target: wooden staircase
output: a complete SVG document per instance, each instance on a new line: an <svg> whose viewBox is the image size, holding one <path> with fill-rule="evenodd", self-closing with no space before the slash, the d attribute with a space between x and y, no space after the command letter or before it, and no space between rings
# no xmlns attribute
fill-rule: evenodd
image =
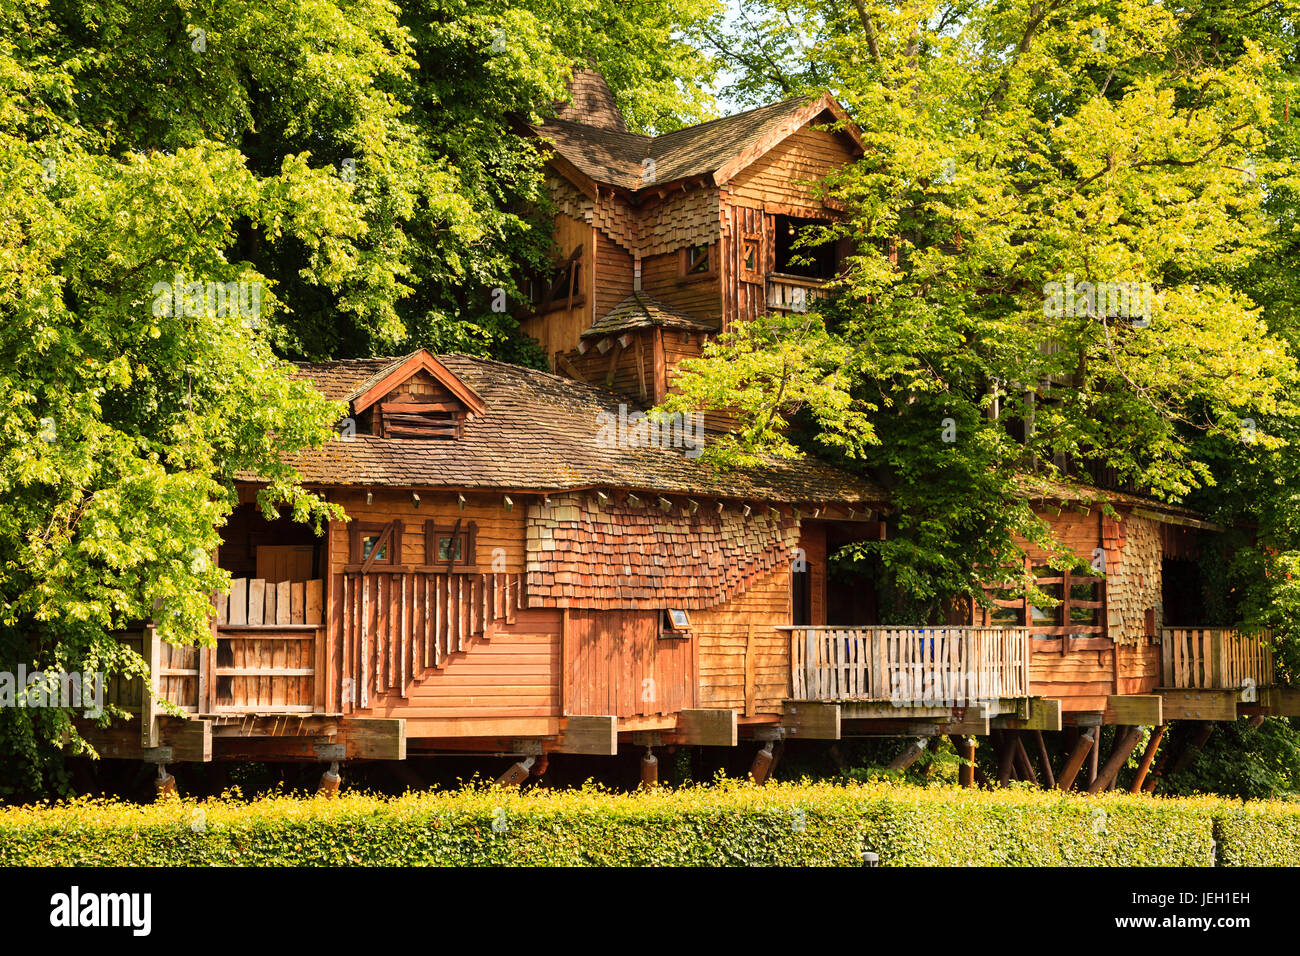
<svg viewBox="0 0 1300 956"><path fill-rule="evenodd" d="M343 713L370 707L376 697L394 693L406 698L411 684L463 656L480 641L489 641L498 626L514 624L516 611L523 608L523 575L518 573L450 573L419 570L394 572L384 570L347 572L342 575L341 670L341 699Z"/></svg>

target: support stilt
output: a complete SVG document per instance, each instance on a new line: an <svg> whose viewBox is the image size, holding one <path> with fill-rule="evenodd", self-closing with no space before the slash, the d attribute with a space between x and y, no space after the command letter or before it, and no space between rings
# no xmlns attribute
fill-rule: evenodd
<svg viewBox="0 0 1300 956"><path fill-rule="evenodd" d="M1022 780L1032 783L1036 787L1040 785L1034 770L1020 733L1013 731L1008 733L1012 740L1012 745L1015 751L1014 756L1016 766Z"/></svg>
<svg viewBox="0 0 1300 956"><path fill-rule="evenodd" d="M997 786L1005 787L1011 778L1014 765L1015 751L1006 733L1000 733L994 739L995 750L998 758L998 767Z"/></svg>
<svg viewBox="0 0 1300 956"><path fill-rule="evenodd" d="M658 783L658 761L651 746L647 746L641 760L640 773L640 789L645 790L653 789Z"/></svg>
<svg viewBox="0 0 1300 956"><path fill-rule="evenodd" d="M927 741L926 737L917 737L909 746L889 763L887 769L898 771L904 770L913 764L925 750Z"/></svg>
<svg viewBox="0 0 1300 956"><path fill-rule="evenodd" d="M1093 747L1097 728L1087 728L1079 736L1062 770L1058 780L1057 788L1063 791L1067 791L1071 789L1080 770Z"/></svg>
<svg viewBox="0 0 1300 956"><path fill-rule="evenodd" d="M1129 789L1130 793L1136 794L1142 791L1151 766L1167 728L1167 724L1162 724L1153 730L1138 766L1134 780Z"/></svg>
<svg viewBox="0 0 1300 956"><path fill-rule="evenodd" d="M1214 727L1214 722L1209 722L1198 728L1195 734L1187 742L1175 760L1169 772L1170 775L1175 775L1186 769L1193 761L1199 751L1204 745L1212 734Z"/></svg>
<svg viewBox="0 0 1300 956"><path fill-rule="evenodd" d="M767 741L755 757L750 770L749 775L753 782L760 786L765 784L771 772L775 759L773 752L773 741Z"/></svg>
<svg viewBox="0 0 1300 956"><path fill-rule="evenodd" d="M155 790L156 796L160 798L175 795L176 791L176 778L168 772L164 763L159 763L157 777L155 781Z"/></svg>
<svg viewBox="0 0 1300 956"><path fill-rule="evenodd" d="M1056 783L1047 747L1041 730L1034 730L1033 732L1041 768L1043 773L1043 788L1048 789L1055 789Z"/></svg>
<svg viewBox="0 0 1300 956"><path fill-rule="evenodd" d="M533 756L529 756L510 766L495 782L495 786L507 788L517 788L527 780L530 770L537 758Z"/></svg>
<svg viewBox="0 0 1300 956"><path fill-rule="evenodd" d="M951 740L958 755L962 761L959 771L959 784L965 788L972 788L975 784L975 740L972 736L952 735Z"/></svg>
<svg viewBox="0 0 1300 956"><path fill-rule="evenodd" d="M1139 726L1120 728L1113 750L1088 789L1088 794L1098 794L1109 788L1113 783L1120 769L1137 746L1141 739L1143 728Z"/></svg>
<svg viewBox="0 0 1300 956"><path fill-rule="evenodd" d="M341 781L338 761L333 761L321 777L318 785L317 796L332 797L338 793Z"/></svg>

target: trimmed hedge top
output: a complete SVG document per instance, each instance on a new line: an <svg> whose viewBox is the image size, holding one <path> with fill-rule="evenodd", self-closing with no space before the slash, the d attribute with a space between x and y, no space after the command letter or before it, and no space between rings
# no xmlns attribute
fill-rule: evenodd
<svg viewBox="0 0 1300 956"><path fill-rule="evenodd" d="M1014 788L990 792L944 787L921 788L892 784L775 783L763 788L732 779L707 786L619 795L593 787L569 791L516 791L477 787L453 792L420 792L394 798L348 793L334 799L279 796L201 801L170 798L151 805L92 800L0 810L0 865L231 865L235 866L586 865L612 866L737 865L859 866L863 849L877 852L882 865L1294 865L1300 862L1300 804L1245 804L1218 798L1158 798L1111 793L1097 797Z"/></svg>

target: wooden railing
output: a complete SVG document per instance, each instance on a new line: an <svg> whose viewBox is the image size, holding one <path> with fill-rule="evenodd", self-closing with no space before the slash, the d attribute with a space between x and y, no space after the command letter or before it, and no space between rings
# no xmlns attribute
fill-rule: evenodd
<svg viewBox="0 0 1300 956"><path fill-rule="evenodd" d="M323 581L270 582L260 579L234 579L230 593L217 598L215 661L210 657L211 671L201 683L211 686L210 711L214 713L267 714L320 713L326 710L325 683L317 677L325 672Z"/></svg>
<svg viewBox="0 0 1300 956"><path fill-rule="evenodd" d="M1024 628L962 627L909 628L863 627L792 627L791 637L792 699L831 701L890 701L900 706L919 705L965 706L980 701L1029 696L1030 633Z"/></svg>
<svg viewBox="0 0 1300 956"><path fill-rule="evenodd" d="M824 280L776 273L768 273L766 282L767 308L772 311L804 312L809 310L815 301L826 296L823 288Z"/></svg>
<svg viewBox="0 0 1300 956"><path fill-rule="evenodd" d="M523 575L515 573L446 573L420 570L397 572L350 572L343 574L342 671L341 698L343 713L370 706L374 695L395 692L405 698L409 683L435 668L443 668L452 657L469 649L477 640L489 640L497 623L513 624L516 610L523 607Z"/></svg>
<svg viewBox="0 0 1300 956"><path fill-rule="evenodd" d="M1262 687L1274 685L1273 655L1270 644L1271 634L1266 629L1208 628L1164 628L1161 632L1162 645L1163 687L1182 689L1236 689L1251 686Z"/></svg>

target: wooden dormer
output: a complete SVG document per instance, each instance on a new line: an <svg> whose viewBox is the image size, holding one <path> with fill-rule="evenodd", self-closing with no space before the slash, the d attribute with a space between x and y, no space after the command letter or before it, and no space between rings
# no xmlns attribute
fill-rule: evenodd
<svg viewBox="0 0 1300 956"><path fill-rule="evenodd" d="M352 411L360 431L384 438L438 440L456 440L462 436L464 423L469 416L483 414L485 406L481 398L428 352L421 350L385 368L359 387L350 399Z"/></svg>

